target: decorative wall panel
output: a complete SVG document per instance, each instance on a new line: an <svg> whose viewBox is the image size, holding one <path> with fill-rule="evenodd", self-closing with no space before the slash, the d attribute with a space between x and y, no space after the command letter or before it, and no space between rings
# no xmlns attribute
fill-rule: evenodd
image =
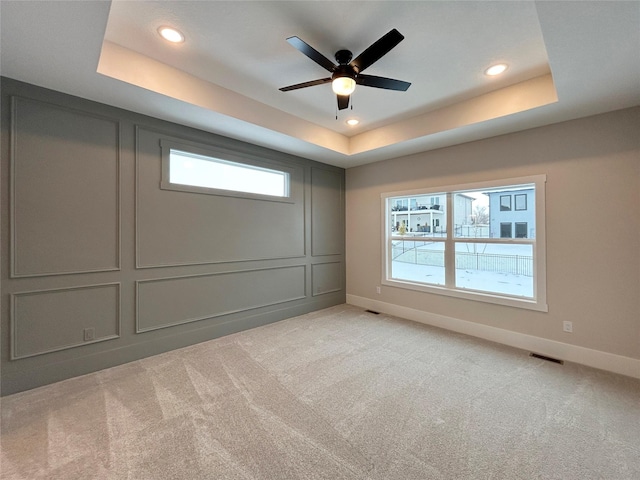
<svg viewBox="0 0 640 480"><path fill-rule="evenodd" d="M312 295L315 296L339 291L344 288L344 283L343 279L344 275L344 265L340 262L330 262L332 263L312 264Z"/></svg>
<svg viewBox="0 0 640 480"><path fill-rule="evenodd" d="M292 266L266 269L159 279L137 282L137 333L207 319L305 298L305 266Z"/></svg>
<svg viewBox="0 0 640 480"><path fill-rule="evenodd" d="M120 326L120 283L114 283L17 293L11 296L11 358L16 359L38 355L111 339L119 337Z"/></svg>
<svg viewBox="0 0 640 480"><path fill-rule="evenodd" d="M344 202L343 175L339 172L317 168L312 168L311 181L311 200L312 256L333 255L344 254Z"/></svg>
<svg viewBox="0 0 640 480"><path fill-rule="evenodd" d="M116 270L120 267L119 244L119 125L117 121L19 97L12 97L10 189L11 193L11 256L12 277L38 276Z"/></svg>

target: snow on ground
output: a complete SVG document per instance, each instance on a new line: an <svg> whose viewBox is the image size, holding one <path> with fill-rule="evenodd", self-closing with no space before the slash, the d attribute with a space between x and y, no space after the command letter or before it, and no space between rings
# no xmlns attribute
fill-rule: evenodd
<svg viewBox="0 0 640 480"><path fill-rule="evenodd" d="M533 298L533 277L507 273L484 271L467 268L457 268L456 273L456 287ZM445 243L428 241L422 242L415 242L406 241L407 253L397 258L405 261L392 261L392 278L430 284L445 285L445 276L444 267L430 266L408 262L412 261L412 252L440 251L444 251ZM456 251L483 254L519 256L526 257L532 256L532 245L514 244L470 243L456 243ZM401 248L402 241L393 241L397 248Z"/></svg>
<svg viewBox="0 0 640 480"><path fill-rule="evenodd" d="M532 254L532 246L527 244L503 244L481 243L463 243L457 242L456 247L456 251L460 252L479 253L505 255L519 255L526 256ZM419 250L423 249L432 250L444 250L445 242L435 242L425 241L411 242L407 241L405 244L406 249L411 249L414 245ZM403 243L400 241L394 241L393 244L399 246Z"/></svg>
<svg viewBox="0 0 640 480"><path fill-rule="evenodd" d="M504 294L533 298L533 278L528 276L464 269L456 269L456 288L465 288ZM427 266L393 261L392 266L392 277L399 280L405 280L438 285L445 285L444 267Z"/></svg>

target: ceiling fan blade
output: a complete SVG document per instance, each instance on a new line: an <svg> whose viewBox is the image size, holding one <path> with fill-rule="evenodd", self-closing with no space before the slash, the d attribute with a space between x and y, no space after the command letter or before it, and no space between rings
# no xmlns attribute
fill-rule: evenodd
<svg viewBox="0 0 640 480"><path fill-rule="evenodd" d="M350 95L337 95L338 109L338 110L342 110L348 108L350 99Z"/></svg>
<svg viewBox="0 0 640 480"><path fill-rule="evenodd" d="M395 29L393 29L366 49L355 59L349 64L355 67L360 73L381 58L403 40L404 36Z"/></svg>
<svg viewBox="0 0 640 480"><path fill-rule="evenodd" d="M295 35L291 37L287 38L287 42L302 53L321 66L332 73L336 65L330 60L305 42Z"/></svg>
<svg viewBox="0 0 640 480"><path fill-rule="evenodd" d="M365 86L398 91L406 91L410 87L411 83L399 80L383 77L376 76L366 75L361 74L356 77L356 83Z"/></svg>
<svg viewBox="0 0 640 480"><path fill-rule="evenodd" d="M280 88L279 90L284 92L313 86L327 83L331 82L331 78L323 78L325 79L320 79L301 83Z"/></svg>

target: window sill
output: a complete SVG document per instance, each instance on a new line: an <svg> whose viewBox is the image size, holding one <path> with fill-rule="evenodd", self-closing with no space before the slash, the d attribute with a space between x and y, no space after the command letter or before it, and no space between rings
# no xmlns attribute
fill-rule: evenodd
<svg viewBox="0 0 640 480"><path fill-rule="evenodd" d="M421 284L412 282L407 280L393 279L387 279L382 281L382 285L427 293L441 295L468 300L477 301L499 305L543 312L548 312L548 305L544 301L528 298L515 297L466 289L455 289L442 286Z"/></svg>

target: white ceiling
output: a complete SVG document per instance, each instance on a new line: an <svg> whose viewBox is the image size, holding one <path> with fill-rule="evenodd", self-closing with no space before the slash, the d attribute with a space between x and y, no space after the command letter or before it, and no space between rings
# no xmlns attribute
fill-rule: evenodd
<svg viewBox="0 0 640 480"><path fill-rule="evenodd" d="M640 104L640 1L586 2L550 1L406 1L337 2L327 1L270 2L222 1L71 1L44 2L3 0L0 4L1 30L1 75L347 168L357 165ZM395 78L413 83L406 93L359 86L352 97L354 108L336 113L336 101L329 84L283 93L279 87L328 76L326 71L289 45L284 39L295 34L332 60L336 50L347 48L356 55L394 27L406 38L365 73ZM174 46L160 39L156 28L169 24L185 33L186 43ZM490 78L482 74L485 68L501 60L511 66L502 77ZM362 121L358 127L348 127L344 121L352 116Z"/></svg>

